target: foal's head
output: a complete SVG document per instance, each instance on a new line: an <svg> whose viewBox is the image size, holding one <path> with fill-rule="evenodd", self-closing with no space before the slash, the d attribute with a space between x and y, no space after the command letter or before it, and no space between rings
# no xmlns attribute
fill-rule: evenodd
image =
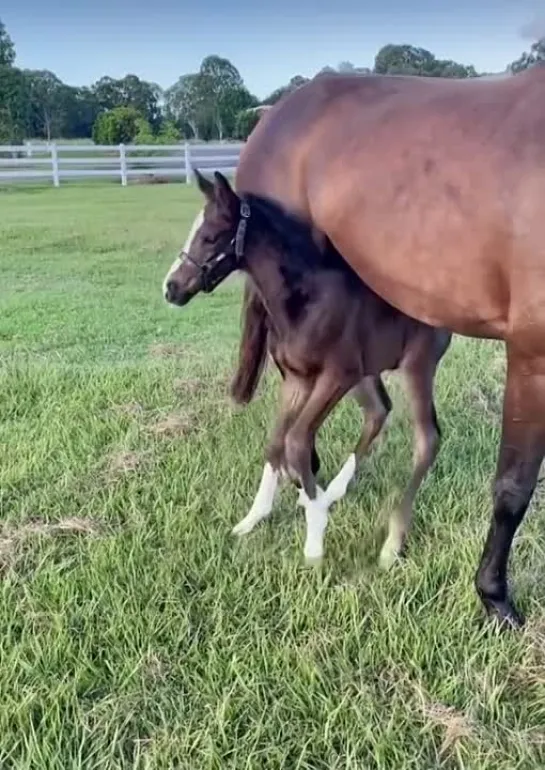
<svg viewBox="0 0 545 770"><path fill-rule="evenodd" d="M220 172L215 172L214 183L208 180L195 170L198 186L205 199L205 206L195 223L184 248L165 279L163 287L165 299L170 303L180 306L185 304L200 291L211 292L230 274L241 267L242 263L247 222L250 213L249 208L233 191L227 179Z"/></svg>

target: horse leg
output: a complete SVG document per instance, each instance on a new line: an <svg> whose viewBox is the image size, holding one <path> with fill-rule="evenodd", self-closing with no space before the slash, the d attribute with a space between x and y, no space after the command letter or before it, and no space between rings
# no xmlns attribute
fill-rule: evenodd
<svg viewBox="0 0 545 770"><path fill-rule="evenodd" d="M333 408L349 390L354 382L335 373L325 371L319 376L311 393L299 415L286 435L285 444L285 454L287 467L292 477L300 482L302 487L299 500L305 508L307 530L304 553L307 564L319 562L323 555L323 542L327 521L329 504L324 492L317 486L311 464L311 449L316 432Z"/></svg>
<svg viewBox="0 0 545 770"><path fill-rule="evenodd" d="M295 378L281 370L282 375L280 416L277 421L273 434L266 451L266 460L257 492L249 512L232 530L232 534L239 535L247 534L261 521L268 517L271 513L278 488L281 470L284 463L284 440L288 430L302 408L311 389L311 384L299 378Z"/></svg>
<svg viewBox="0 0 545 770"><path fill-rule="evenodd" d="M313 438L312 444L311 455L312 473L316 476L320 469L321 464L320 459L315 446L315 439ZM283 381L285 381L286 377L286 373L284 369L275 356L273 351L270 352L275 362Z"/></svg>
<svg viewBox="0 0 545 770"><path fill-rule="evenodd" d="M525 619L517 610L509 596L507 584L507 566L513 539L517 529L524 517L535 488L541 463L545 452L545 356L538 359L520 355L507 344L507 377L503 411L502 435L493 494L493 514L475 579L477 591L488 615L500 623L515 627L521 626Z"/></svg>
<svg viewBox="0 0 545 770"><path fill-rule="evenodd" d="M345 495L348 485L354 476L362 458L368 453L374 440L378 437L385 423L392 408L392 403L380 376L369 376L363 378L352 391L354 396L364 413L364 426L354 452L350 455L338 474L330 483L325 491L329 504L336 502Z"/></svg>
<svg viewBox="0 0 545 770"><path fill-rule="evenodd" d="M415 360L405 371L407 388L409 392L413 415L414 433L413 473L399 505L390 516L387 537L380 552L379 565L387 570L401 553L411 525L414 499L426 475L435 461L439 450L441 435L433 399L433 388L436 365L435 360L425 357Z"/></svg>

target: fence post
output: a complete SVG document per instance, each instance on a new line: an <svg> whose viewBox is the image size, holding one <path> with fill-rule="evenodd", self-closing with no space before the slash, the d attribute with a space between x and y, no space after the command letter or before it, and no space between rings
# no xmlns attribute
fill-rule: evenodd
<svg viewBox="0 0 545 770"><path fill-rule="evenodd" d="M122 186L127 186L127 173L126 152L126 148L124 144L120 144L119 147L120 160L121 182Z"/></svg>
<svg viewBox="0 0 545 770"><path fill-rule="evenodd" d="M56 143L52 143L49 147L51 155L52 167L53 183L55 187L59 187L60 185L59 167L58 158L58 152Z"/></svg>
<svg viewBox="0 0 545 770"><path fill-rule="evenodd" d="M190 144L186 140L184 149L185 151L185 164L186 184L192 184L193 178L193 172L191 166L191 157Z"/></svg>

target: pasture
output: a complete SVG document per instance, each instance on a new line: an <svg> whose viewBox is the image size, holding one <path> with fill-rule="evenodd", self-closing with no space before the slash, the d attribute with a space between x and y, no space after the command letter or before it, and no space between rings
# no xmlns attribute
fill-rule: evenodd
<svg viewBox="0 0 545 770"><path fill-rule="evenodd" d="M160 286L200 203L195 189L179 185L152 186L68 185L59 189L29 188L0 191L0 509L0 767L44 770L137 768L346 770L456 768L511 770L539 767L545 760L545 579L543 497L538 493L514 546L515 596L529 620L524 633L499 635L484 623L472 583L490 514L490 490L498 440L504 360L501 345L456 338L439 369L436 400L444 440L437 464L420 492L406 560L385 575L375 567L382 522L409 475L412 437L405 397L396 376L386 379L395 404L390 424L345 500L333 509L326 538L326 561L320 570L303 568L304 519L293 489L285 489L272 517L241 542L230 535L231 528L248 510L261 475L264 447L275 404L277 376L271 368L255 402L243 411L232 406L227 394L239 335L240 284L236 279L178 312L162 302ZM325 481L337 472L359 434L360 414L348 400L328 421L318 443Z"/></svg>

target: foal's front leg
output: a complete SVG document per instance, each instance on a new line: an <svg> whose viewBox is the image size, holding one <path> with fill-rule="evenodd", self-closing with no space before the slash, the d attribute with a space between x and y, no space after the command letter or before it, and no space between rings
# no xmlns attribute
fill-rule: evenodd
<svg viewBox="0 0 545 770"><path fill-rule="evenodd" d="M314 388L296 420L286 435L285 444L286 461L290 475L301 483L300 502L304 505L307 530L304 553L307 564L319 562L323 556L323 542L328 516L329 502L324 492L317 486L311 463L311 450L316 432L329 413L348 391L353 384L347 377L343 378L338 372L326 371L317 378Z"/></svg>
<svg viewBox="0 0 545 770"><path fill-rule="evenodd" d="M288 373L282 372L280 416L277 421L273 435L268 445L266 453L267 460L264 467L260 484L249 513L232 529L232 534L239 535L247 534L261 521L268 517L271 513L277 492L284 460L284 445L286 434L303 407L312 389L312 383L292 376Z"/></svg>

